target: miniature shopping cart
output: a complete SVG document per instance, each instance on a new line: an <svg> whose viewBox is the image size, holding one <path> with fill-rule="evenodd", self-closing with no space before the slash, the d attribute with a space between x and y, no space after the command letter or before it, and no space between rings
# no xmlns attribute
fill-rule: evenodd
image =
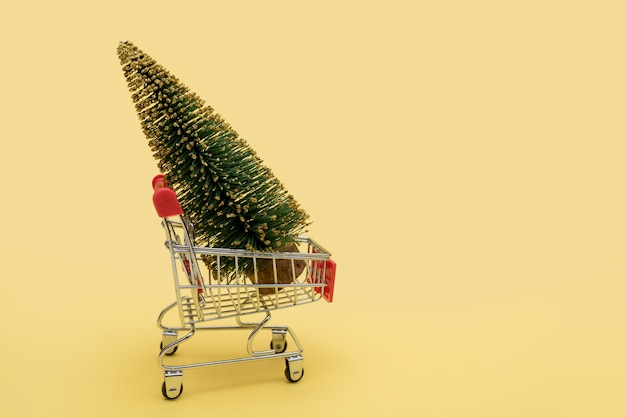
<svg viewBox="0 0 626 418"><path fill-rule="evenodd" d="M333 297L335 265L327 251L309 237L298 237L296 241L298 252L255 252L246 250L194 246L193 225L184 214L173 190L166 186L163 176L159 175L153 181L154 192L153 200L166 234L166 245L171 258L176 296L176 300L162 310L158 317L158 325L163 331L158 363L164 369L163 396L168 399L177 399L183 392L182 376L185 369L267 359L285 358L285 376L289 382L298 382L304 375L302 346L292 329L286 326L268 326L272 310L291 307L324 299L331 302ZM189 364L166 364L166 359L177 351L179 347L198 332L207 330L218 331L234 329L249 330L246 345L248 355L244 357L221 359ZM260 265L269 266L274 278L273 282L257 280ZM291 265L291 280L278 280L278 263ZM254 342L257 336L271 334L266 349L260 350ZM260 313L264 318L259 321L243 321L242 316ZM175 316L174 312L178 313L178 322L176 326L164 325L166 317ZM235 320L233 325L209 325L213 320ZM222 272L222 266L235 266L234 271L227 275ZM289 351L287 341L296 344ZM247 271L238 267L248 265Z"/></svg>

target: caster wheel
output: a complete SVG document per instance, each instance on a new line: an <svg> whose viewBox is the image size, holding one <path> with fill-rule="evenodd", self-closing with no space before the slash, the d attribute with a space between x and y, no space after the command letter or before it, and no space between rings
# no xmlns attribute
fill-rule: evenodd
<svg viewBox="0 0 626 418"><path fill-rule="evenodd" d="M304 375L304 370L303 368L299 370L296 374L296 376L293 376L289 367L288 366L285 370L285 376L290 383L295 383L301 380Z"/></svg>
<svg viewBox="0 0 626 418"><path fill-rule="evenodd" d="M172 355L178 350L178 346L176 346L168 352L166 352L166 355ZM160 344L160 348L162 351L163 347L163 343Z"/></svg>
<svg viewBox="0 0 626 418"><path fill-rule="evenodd" d="M304 375L303 361L303 357L299 355L285 358L286 367L285 370L285 376L289 382L294 383L300 381Z"/></svg>
<svg viewBox="0 0 626 418"><path fill-rule="evenodd" d="M165 382L163 382L162 387L162 394L166 399L171 400L177 399L183 392L183 385L181 382L179 389L177 390L173 390L167 391L167 387Z"/></svg>
<svg viewBox="0 0 626 418"><path fill-rule="evenodd" d="M287 346L287 341L285 341L281 344L277 344L276 349L274 349L274 343L272 340L270 343L270 349L274 350L277 354L286 352Z"/></svg>

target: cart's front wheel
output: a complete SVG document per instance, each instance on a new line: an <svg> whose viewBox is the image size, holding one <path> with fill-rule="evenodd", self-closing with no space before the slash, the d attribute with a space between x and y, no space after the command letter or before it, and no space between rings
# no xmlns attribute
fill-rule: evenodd
<svg viewBox="0 0 626 418"><path fill-rule="evenodd" d="M289 367L286 367L285 372L285 376L290 383L295 383L301 380L304 375L304 370L303 368L296 372L295 375L292 372Z"/></svg>
<svg viewBox="0 0 626 418"><path fill-rule="evenodd" d="M276 344L276 348L274 345L274 341L271 341L270 344L270 349L274 350L277 354L283 353L286 351L287 347L287 341L283 341L281 344L280 342Z"/></svg>
<svg viewBox="0 0 626 418"><path fill-rule="evenodd" d="M304 375L303 361L303 357L299 355L295 356L285 358L286 361L285 376L289 382L294 383L300 381Z"/></svg>
<svg viewBox="0 0 626 418"><path fill-rule="evenodd" d="M162 393L165 398L169 400L178 399L176 398L180 397L183 392L183 384L181 383L178 389L174 388L168 388L165 381L164 383L163 381L162 388Z"/></svg>

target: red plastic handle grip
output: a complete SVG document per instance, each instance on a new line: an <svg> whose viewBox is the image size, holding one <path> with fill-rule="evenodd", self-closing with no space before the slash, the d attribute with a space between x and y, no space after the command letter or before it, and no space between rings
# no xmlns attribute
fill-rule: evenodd
<svg viewBox="0 0 626 418"><path fill-rule="evenodd" d="M158 216L163 218L172 216L181 215L183 211L181 206L174 191L168 187L163 174L159 174L153 178L152 185L154 190L153 197L153 203L157 212Z"/></svg>
<svg viewBox="0 0 626 418"><path fill-rule="evenodd" d="M167 187L167 182L166 182L164 174L158 174L153 178L152 182L152 186L155 191L157 188L166 187Z"/></svg>

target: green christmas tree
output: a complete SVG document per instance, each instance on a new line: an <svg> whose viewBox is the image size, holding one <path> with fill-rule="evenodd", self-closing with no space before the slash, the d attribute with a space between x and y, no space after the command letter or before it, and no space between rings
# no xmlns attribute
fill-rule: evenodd
<svg viewBox="0 0 626 418"><path fill-rule="evenodd" d="M196 245L264 251L284 251L293 246L294 238L306 228L308 216L305 212L246 142L213 109L153 59L130 42L121 42L118 47L118 56L145 135L160 169L168 183L176 192L184 212L194 224ZM235 266L221 266L226 270Z"/></svg>

